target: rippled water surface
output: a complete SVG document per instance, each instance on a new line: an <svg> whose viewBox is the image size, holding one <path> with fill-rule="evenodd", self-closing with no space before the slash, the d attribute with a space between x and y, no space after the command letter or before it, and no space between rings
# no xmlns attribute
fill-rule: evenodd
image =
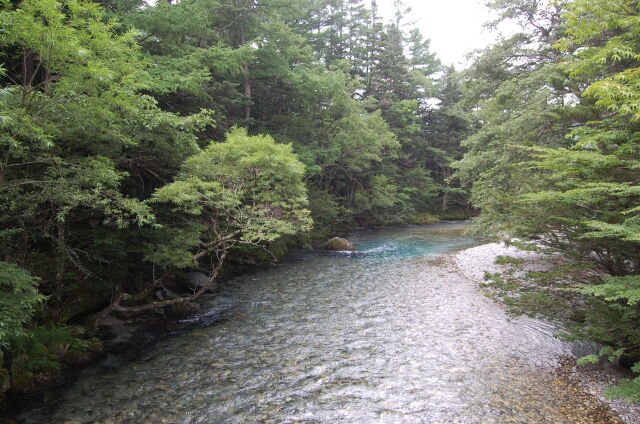
<svg viewBox="0 0 640 424"><path fill-rule="evenodd" d="M65 391L52 415L44 416L36 410L21 417L27 422L95 423L164 423L343 422L366 423L538 423L593 422L586 418L577 422L571 396L563 391L551 373L558 355L569 354L571 346L552 337L553 329L541 322L524 318L509 318L500 306L480 294L475 283L466 280L442 254L478 244L478 240L462 235L464 224L448 224L358 233L349 238L365 253L356 255L309 254L265 271L248 274L226 283L223 295L210 302L210 309L228 307L224 320L207 327L198 326L201 321L193 321L194 329L167 338L142 355L141 359L118 368L82 378Z"/></svg>

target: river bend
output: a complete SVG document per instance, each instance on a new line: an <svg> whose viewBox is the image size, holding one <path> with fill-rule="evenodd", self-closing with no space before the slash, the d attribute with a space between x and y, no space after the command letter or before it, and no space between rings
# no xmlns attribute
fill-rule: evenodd
<svg viewBox="0 0 640 424"><path fill-rule="evenodd" d="M27 423L252 423L256 422L309 423L550 423L597 422L577 412L572 396L558 384L553 372L559 356L571 354L571 345L553 337L554 328L538 320L509 317L501 306L481 294L476 284L462 276L445 254L478 244L479 240L463 235L466 224L446 223L357 233L349 237L364 252L358 256L310 253L264 271L246 274L225 283L222 295L211 301L205 309L226 310L224 318L206 327L206 317L193 321L190 329L165 338L132 362L81 378L61 394L54 408L26 412L22 417Z"/></svg>

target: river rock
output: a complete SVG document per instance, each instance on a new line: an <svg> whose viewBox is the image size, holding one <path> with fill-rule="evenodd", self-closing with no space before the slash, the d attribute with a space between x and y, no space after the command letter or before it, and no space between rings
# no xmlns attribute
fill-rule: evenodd
<svg viewBox="0 0 640 424"><path fill-rule="evenodd" d="M113 286L107 282L101 281L93 281L89 284L85 282L77 283L69 287L69 291L75 294L62 303L61 308L59 322L65 323L82 317L89 314L99 312L110 304L113 292Z"/></svg>
<svg viewBox="0 0 640 424"><path fill-rule="evenodd" d="M325 249L329 250L340 251L350 251L355 250L355 246L349 241L343 238L338 237L334 237L325 243Z"/></svg>
<svg viewBox="0 0 640 424"><path fill-rule="evenodd" d="M77 326L74 326L69 329L69 333L73 336L79 338L84 338L87 334L87 329L84 327L79 325L75 325Z"/></svg>
<svg viewBox="0 0 640 424"><path fill-rule="evenodd" d="M71 365L80 365L85 364L91 361L91 353L84 349L80 349L72 348L67 351L64 355L62 359L66 364Z"/></svg>
<svg viewBox="0 0 640 424"><path fill-rule="evenodd" d="M32 391L35 387L35 381L32 372L27 368L28 356L24 354L21 354L12 361L11 368L11 385L10 390L13 392L22 393Z"/></svg>

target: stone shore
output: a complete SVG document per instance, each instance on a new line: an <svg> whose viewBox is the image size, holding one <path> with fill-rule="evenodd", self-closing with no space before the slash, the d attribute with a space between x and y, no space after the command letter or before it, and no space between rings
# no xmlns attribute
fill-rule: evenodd
<svg viewBox="0 0 640 424"><path fill-rule="evenodd" d="M497 256L507 256L524 259L523 263L514 275L517 277L531 271L544 271L552 267L561 257L526 251L500 243L490 243L460 251L451 257L460 274L476 284L482 283L485 272L492 273L501 273L507 270L507 266L501 265L495 263ZM619 399L609 399L604 396L605 390L620 380L632 376L627 372L610 364L594 364L596 365L572 366L567 372L566 365L561 371L564 377L577 386L586 394L591 395L608 405L611 410L625 423L630 424L640 423L640 405L631 404ZM574 363L574 358L564 358Z"/></svg>

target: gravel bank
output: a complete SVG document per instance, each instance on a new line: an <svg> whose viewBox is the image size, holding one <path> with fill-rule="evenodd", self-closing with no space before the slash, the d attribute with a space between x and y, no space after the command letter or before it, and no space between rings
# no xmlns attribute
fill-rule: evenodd
<svg viewBox="0 0 640 424"><path fill-rule="evenodd" d="M521 276L530 271L541 271L549 269L555 264L562 261L561 257L525 251L499 243L491 243L460 251L453 256L453 263L466 278L476 283L482 282L485 272L493 273L504 272L508 267L494 263L498 256L509 256L524 259L523 263L514 276ZM575 358L566 358L564 366L559 370L559 374L570 383L576 385L584 394L592 396L609 406L625 424L640 424L640 406L629 404L621 400L613 400L605 398L604 393L607 388L613 385L622 378L632 376L626 371L608 364L581 366L575 366ZM568 368L567 363L572 364Z"/></svg>
<svg viewBox="0 0 640 424"><path fill-rule="evenodd" d="M550 268L561 259L557 256L544 255L539 253L524 251L514 247L505 245L501 243L489 243L458 252L454 257L454 261L461 273L471 280L482 281L485 272L493 273L504 272L508 267L496 264L495 261L498 256L509 256L525 260L519 271L514 276L520 276L530 271L543 271Z"/></svg>

